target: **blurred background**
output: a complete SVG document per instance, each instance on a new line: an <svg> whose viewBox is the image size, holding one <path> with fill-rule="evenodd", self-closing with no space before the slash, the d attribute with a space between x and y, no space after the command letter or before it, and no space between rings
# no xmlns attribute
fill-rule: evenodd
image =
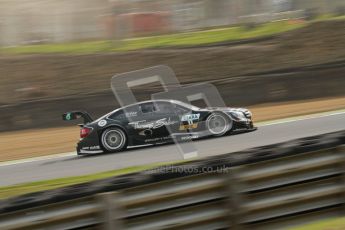
<svg viewBox="0 0 345 230"><path fill-rule="evenodd" d="M82 0L62 1L50 0L46 1L38 0L1 0L0 19L1 46L14 46L28 44L57 43L65 42L127 38L199 30L207 28L235 25L242 23L262 23L274 20L306 18L310 19L323 14L344 14L344 0L338 0L327 1L323 0L192 0L188 1L182 0Z"/></svg>
<svg viewBox="0 0 345 230"><path fill-rule="evenodd" d="M132 229L158 229L164 225L165 229L191 228L196 229L209 229L219 225L248 228L274 229L328 217L344 215L344 132L311 138L312 136L344 129L345 92L345 0L0 0L0 227L9 229L34 229L52 226L61 229L71 229L98 220L109 222L109 229L114 229L113 220L119 218ZM164 64L172 68L181 84L185 85L207 82L216 86L228 107L248 107L252 112L255 125L260 126L257 131L233 136L197 141L199 158L186 164L187 169L222 166L223 172L189 178L185 174L148 171L136 174L129 173L150 169L159 165L181 161L182 157L173 144L154 148L140 148L116 154L105 154L92 157L76 157L75 147L80 137L77 122L64 122L61 115L67 111L84 110L96 118L119 107L110 87L110 80L113 75ZM151 94L165 90L161 85L153 83L132 88L138 101L151 99ZM332 227L327 223L321 228L310 227L301 229L345 229L345 219L335 220L337 227ZM103 196L90 195L107 191ZM1 200L23 194L23 197ZM156 181L172 179L161 184ZM232 170L224 171L225 164ZM130 190L119 190L139 185ZM114 195L107 192L117 190ZM234 153L243 149L250 150Z"/></svg>
<svg viewBox="0 0 345 230"><path fill-rule="evenodd" d="M183 85L207 81L216 85L228 106L247 106L253 110L257 121L262 121L344 108L345 64L345 0L139 0L0 0L0 144L3 151L0 161L72 151L78 138L78 127L61 122L61 114L69 110L88 110L95 118L119 106L110 89L110 78L116 74L162 64L170 65ZM138 100L149 99L151 93L162 91L160 85L150 85L135 89Z"/></svg>

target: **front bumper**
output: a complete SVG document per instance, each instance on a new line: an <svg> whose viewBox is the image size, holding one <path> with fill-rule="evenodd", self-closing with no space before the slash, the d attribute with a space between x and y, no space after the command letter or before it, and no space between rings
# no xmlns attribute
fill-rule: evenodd
<svg viewBox="0 0 345 230"><path fill-rule="evenodd" d="M241 129L253 129L254 127L253 121L249 119L244 119L246 120L240 120L234 121L234 130Z"/></svg>

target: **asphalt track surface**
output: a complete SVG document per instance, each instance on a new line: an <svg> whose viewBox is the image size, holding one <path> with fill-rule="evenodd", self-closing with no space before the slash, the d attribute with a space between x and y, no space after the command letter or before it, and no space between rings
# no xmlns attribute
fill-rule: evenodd
<svg viewBox="0 0 345 230"><path fill-rule="evenodd" d="M162 162L166 162L183 160L182 155L174 144L131 149L121 153L111 154L105 154L94 156L83 157L73 156L68 156L50 159L0 166L0 186L14 185L14 184L44 180L65 177L77 176L134 166ZM231 135L225 137L204 139L193 142L198 152L198 157L203 157L233 152L250 148L282 142L293 139L311 136L345 129L345 113L340 113L320 117L303 119L271 124L260 126L258 130L253 132Z"/></svg>

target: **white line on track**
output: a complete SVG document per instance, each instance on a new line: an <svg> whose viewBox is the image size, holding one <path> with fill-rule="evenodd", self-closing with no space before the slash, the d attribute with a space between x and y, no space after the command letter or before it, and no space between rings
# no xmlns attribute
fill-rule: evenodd
<svg viewBox="0 0 345 230"><path fill-rule="evenodd" d="M338 111L334 111L318 113L306 115L298 116L287 118L269 121L262 122L258 122L257 125L259 127L274 125L286 123L299 121L303 120L307 120L311 119L320 118L338 115L345 114L345 110L336 110Z"/></svg>
<svg viewBox="0 0 345 230"><path fill-rule="evenodd" d="M275 120L264 122L259 122L255 124L259 127L261 127L280 124L298 121L325 117L339 115L341 114L345 114L345 110L338 110L336 111L325 112L307 115L299 116L288 118ZM25 163L29 163L31 162L47 160L75 156L77 155L76 152L68 152L66 153L62 153L45 156L30 158L23 159L10 161L0 162L0 167L3 166L7 166Z"/></svg>
<svg viewBox="0 0 345 230"><path fill-rule="evenodd" d="M77 153L75 152L69 152L65 153L62 153L45 156L29 158L17 160L9 161L0 162L0 167L2 166L17 165L15 164L28 163L38 161L53 159L67 157L77 155Z"/></svg>

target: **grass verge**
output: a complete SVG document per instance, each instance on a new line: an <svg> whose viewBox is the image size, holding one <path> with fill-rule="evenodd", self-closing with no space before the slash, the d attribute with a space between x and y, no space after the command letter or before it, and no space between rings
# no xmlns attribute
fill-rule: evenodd
<svg viewBox="0 0 345 230"><path fill-rule="evenodd" d="M325 220L305 225L298 227L292 228L289 230L341 230L345 229L345 217L341 217L343 218L338 218Z"/></svg>
<svg viewBox="0 0 345 230"><path fill-rule="evenodd" d="M69 43L53 44L31 45L20 46L4 48L0 49L5 54L34 54L57 53L78 54L95 53L106 52L127 51L148 48L169 47L190 46L208 44L246 39L272 35L303 27L308 23L300 21L299 22L291 21L278 21L264 24L250 29L241 26L215 29L195 32L181 33L158 36L127 39L118 42L106 41L95 41L87 42Z"/></svg>
<svg viewBox="0 0 345 230"><path fill-rule="evenodd" d="M345 20L345 15L340 15L342 16L330 14L323 14L325 15L321 15L314 20L313 20L314 22L323 21L339 20Z"/></svg>
<svg viewBox="0 0 345 230"><path fill-rule="evenodd" d="M154 168L160 166L173 164L179 162L173 162L167 163L159 163L140 166L129 167L127 168L110 171L103 172L99 173L80 176L62 178L26 183L15 185L0 187L0 199L5 199L7 198L25 194L35 192L48 190L66 186L88 182L95 180L102 179L115 176L137 172Z"/></svg>

